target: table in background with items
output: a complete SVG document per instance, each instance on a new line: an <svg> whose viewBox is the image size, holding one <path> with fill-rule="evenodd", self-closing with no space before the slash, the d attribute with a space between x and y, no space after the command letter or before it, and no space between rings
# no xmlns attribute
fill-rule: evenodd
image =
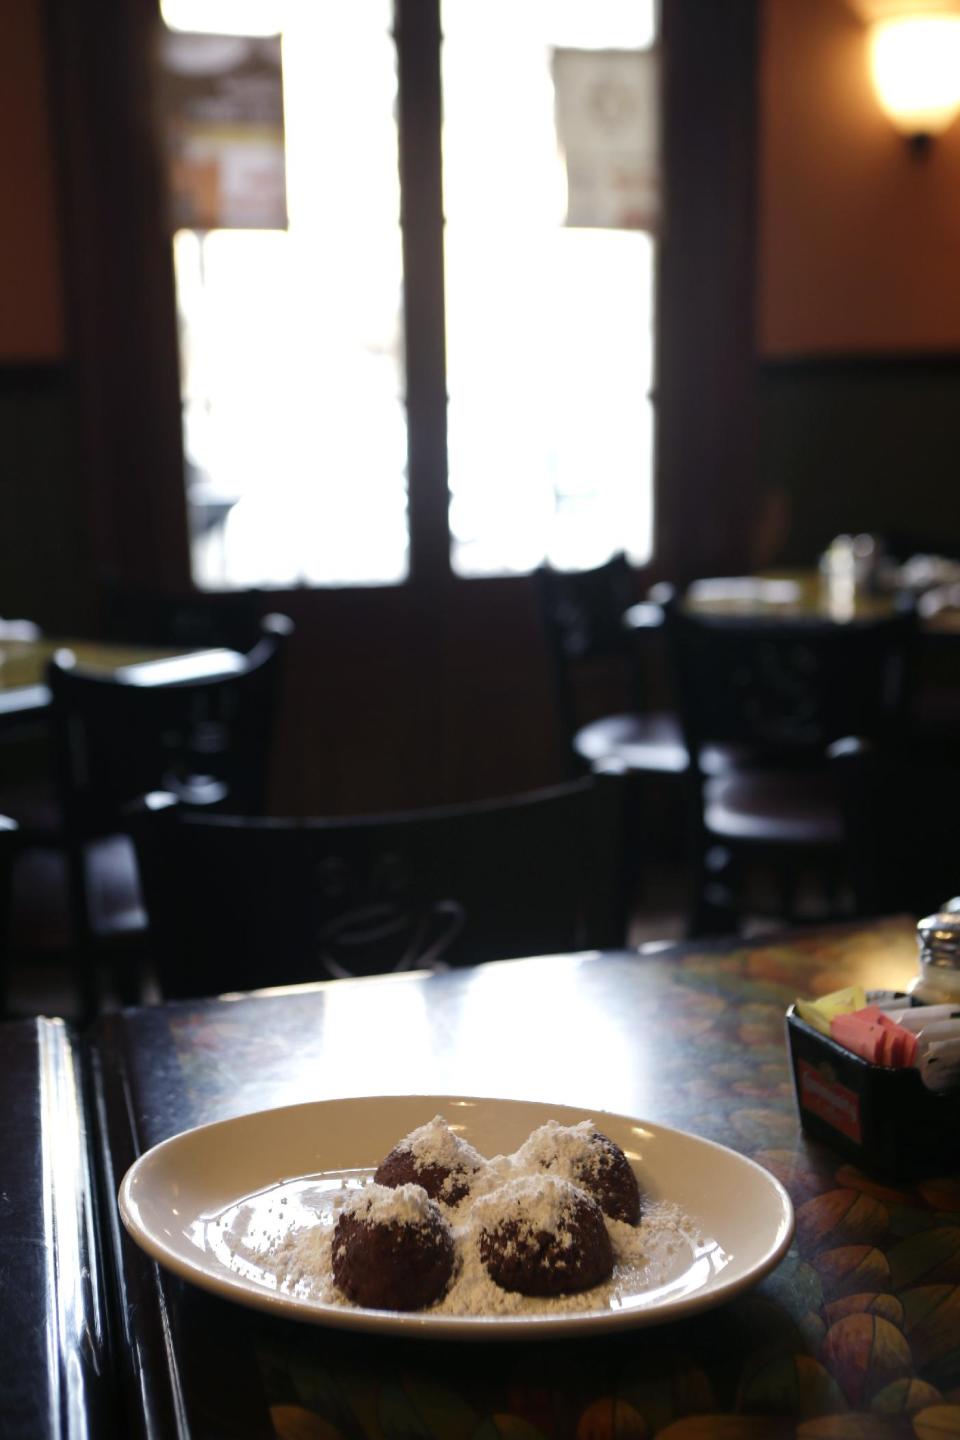
<svg viewBox="0 0 960 1440"><path fill-rule="evenodd" d="M684 593L683 606L695 613L707 616L771 620L811 619L846 623L888 615L903 596L915 602L921 636L933 638L960 635L960 562L936 556L917 556L901 565L878 566L874 571L858 569L853 557L844 551L842 560L826 552L820 567L773 569L752 575L709 577L693 580ZM657 603L662 587L654 586L649 599L629 608L625 618L629 629L656 628L663 618Z"/></svg>
<svg viewBox="0 0 960 1440"><path fill-rule="evenodd" d="M168 683L213 675L234 673L243 663L237 652L221 648L204 650L122 644L103 641L45 636L31 621L0 620L0 728L6 729L42 718L50 702L50 691L45 682L46 667L50 659L60 651L71 651L80 667L99 672L125 672L127 678L144 685Z"/></svg>

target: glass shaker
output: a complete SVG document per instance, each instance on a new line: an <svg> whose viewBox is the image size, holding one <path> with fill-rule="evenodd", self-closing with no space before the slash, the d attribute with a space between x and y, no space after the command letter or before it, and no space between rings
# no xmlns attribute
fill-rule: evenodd
<svg viewBox="0 0 960 1440"><path fill-rule="evenodd" d="M931 1004L960 1002L960 895L946 902L938 912L920 920L917 926L917 934L919 949L919 972L908 988L913 999L922 1004Z"/></svg>

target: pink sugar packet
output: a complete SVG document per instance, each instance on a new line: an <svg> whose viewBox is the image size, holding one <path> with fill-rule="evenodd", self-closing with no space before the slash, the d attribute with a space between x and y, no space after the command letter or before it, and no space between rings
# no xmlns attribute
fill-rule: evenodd
<svg viewBox="0 0 960 1440"><path fill-rule="evenodd" d="M916 1062L917 1037L876 1006L871 1005L859 1010L834 1016L831 1020L830 1036L846 1048L873 1064L896 1067L910 1066Z"/></svg>

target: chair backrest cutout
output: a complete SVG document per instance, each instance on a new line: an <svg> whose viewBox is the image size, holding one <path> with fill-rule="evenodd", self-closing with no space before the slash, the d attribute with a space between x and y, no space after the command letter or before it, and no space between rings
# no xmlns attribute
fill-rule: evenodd
<svg viewBox="0 0 960 1440"><path fill-rule="evenodd" d="M907 718L915 621L911 611L850 623L787 617L753 621L736 617L708 617L685 612L679 596L666 607L666 628L671 648L682 720L690 753L696 757L707 743L733 743L747 746L758 755L801 758L822 755L828 745L849 734L883 738L900 732Z"/></svg>
<svg viewBox="0 0 960 1440"><path fill-rule="evenodd" d="M168 802L148 804L135 831L160 983L165 995L195 994L398 970L623 945L625 932L620 776L602 775L506 799L377 816L324 819L261 819L189 812Z"/></svg>
<svg viewBox="0 0 960 1440"><path fill-rule="evenodd" d="M628 708L639 708L642 700L633 642L624 622L624 613L637 599L635 575L624 553L618 553L602 566L582 571L561 571L545 564L533 573L559 719L569 742L581 722L577 700L576 672L592 662L617 662L625 684L624 704Z"/></svg>

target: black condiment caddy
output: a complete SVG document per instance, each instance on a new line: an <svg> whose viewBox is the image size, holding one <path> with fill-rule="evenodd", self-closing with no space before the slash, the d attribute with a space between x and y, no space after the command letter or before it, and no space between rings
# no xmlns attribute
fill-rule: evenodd
<svg viewBox="0 0 960 1440"><path fill-rule="evenodd" d="M927 1088L917 1068L880 1066L859 1056L807 1023L791 1004L785 1018L799 1118L805 1133L845 1156L864 1169L894 1178L951 1173L960 1168L960 1088L940 1093ZM902 997L905 1004L956 1001L960 1010L960 899L947 901L938 913L918 922L919 965L917 978Z"/></svg>
<svg viewBox="0 0 960 1440"><path fill-rule="evenodd" d="M872 1064L804 1022L790 1005L785 1019L799 1115L805 1133L849 1158L860 1167L895 1177L952 1173L960 1164L960 1092L939 1094L926 1089L915 1067L895 1068Z"/></svg>

